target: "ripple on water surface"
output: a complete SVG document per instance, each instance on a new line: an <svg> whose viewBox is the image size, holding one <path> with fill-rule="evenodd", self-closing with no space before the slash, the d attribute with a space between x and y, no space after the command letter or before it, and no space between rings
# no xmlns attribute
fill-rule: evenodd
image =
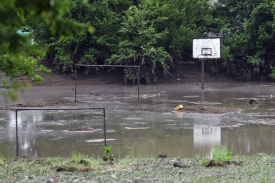
<svg viewBox="0 0 275 183"><path fill-rule="evenodd" d="M104 139L89 139L91 140L86 140L86 142L93 143L100 142L104 142ZM115 139L106 139L106 141L113 141L117 139Z"/></svg>

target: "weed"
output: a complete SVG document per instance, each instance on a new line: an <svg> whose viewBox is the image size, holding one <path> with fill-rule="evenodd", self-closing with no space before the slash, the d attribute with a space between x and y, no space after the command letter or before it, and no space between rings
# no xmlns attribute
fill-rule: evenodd
<svg viewBox="0 0 275 183"><path fill-rule="evenodd" d="M231 159L231 152L224 146L214 146L213 149L213 159L217 162L226 161L230 161Z"/></svg>
<svg viewBox="0 0 275 183"><path fill-rule="evenodd" d="M204 158L201 160L201 165L205 167L209 162L209 160Z"/></svg>
<svg viewBox="0 0 275 183"><path fill-rule="evenodd" d="M112 156L112 147L110 146L105 146L104 149L104 156Z"/></svg>
<svg viewBox="0 0 275 183"><path fill-rule="evenodd" d="M112 147L110 146L105 146L104 149L104 155L103 160L107 162L109 161L110 164L114 164L113 163L114 158L113 160Z"/></svg>
<svg viewBox="0 0 275 183"><path fill-rule="evenodd" d="M71 159L75 161L76 162L80 162L80 161L88 158L87 155L76 152L72 152L71 157Z"/></svg>

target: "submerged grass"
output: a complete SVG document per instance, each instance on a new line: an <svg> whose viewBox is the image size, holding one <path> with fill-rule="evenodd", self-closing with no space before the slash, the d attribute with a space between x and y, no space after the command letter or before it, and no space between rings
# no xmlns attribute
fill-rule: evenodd
<svg viewBox="0 0 275 183"><path fill-rule="evenodd" d="M128 157L121 159L115 159L113 164L105 162L100 158L95 158L84 156L88 164L79 163L84 158L38 158L31 158L11 159L2 158L3 162L0 166L0 182L55 182L129 182L202 182L275 182L275 155L256 155L254 156L231 156L232 160L239 162L243 162L242 166L230 165L223 167L217 167L207 168L201 165L201 158L188 158L184 159L176 158L134 158ZM182 166L175 166L175 164L180 165Z"/></svg>

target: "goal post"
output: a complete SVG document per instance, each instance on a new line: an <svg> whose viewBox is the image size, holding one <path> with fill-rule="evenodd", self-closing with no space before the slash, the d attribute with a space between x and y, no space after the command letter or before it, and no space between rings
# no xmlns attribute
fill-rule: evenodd
<svg viewBox="0 0 275 183"><path fill-rule="evenodd" d="M76 104L77 90L77 86L76 82L77 74L77 68L80 67L117 67L130 68L134 68L138 69L138 101L139 103L140 84L140 66L134 65L98 65L82 64L75 64L75 78L74 76L75 84L74 90L75 92L75 102Z"/></svg>

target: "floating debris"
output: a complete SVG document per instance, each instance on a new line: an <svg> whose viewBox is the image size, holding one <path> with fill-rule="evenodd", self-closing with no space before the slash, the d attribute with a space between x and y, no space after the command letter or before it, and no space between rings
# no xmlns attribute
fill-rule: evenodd
<svg viewBox="0 0 275 183"><path fill-rule="evenodd" d="M182 110L183 109L183 105L180 105L176 107L173 109L176 111Z"/></svg>
<svg viewBox="0 0 275 183"><path fill-rule="evenodd" d="M96 130L92 127L88 126L89 127L79 127L73 128L69 128L68 131L94 131Z"/></svg>

